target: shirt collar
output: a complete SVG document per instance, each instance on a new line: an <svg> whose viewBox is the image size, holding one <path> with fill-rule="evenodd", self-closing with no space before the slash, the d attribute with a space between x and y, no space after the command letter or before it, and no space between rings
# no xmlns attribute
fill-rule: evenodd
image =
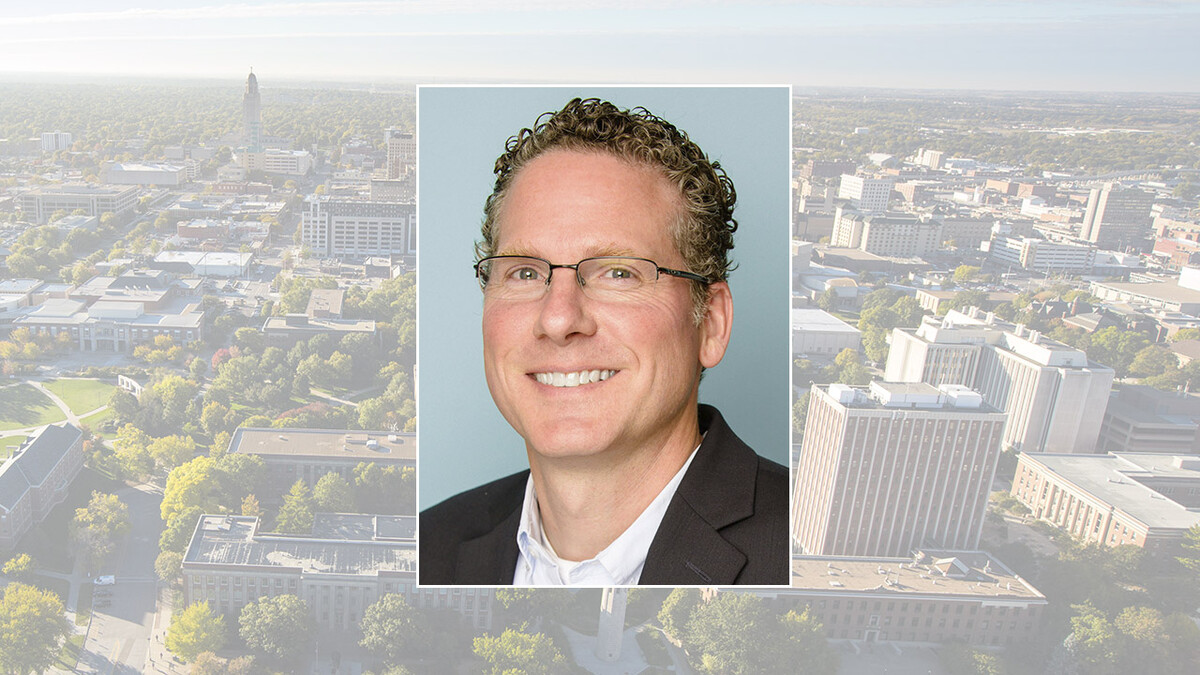
<svg viewBox="0 0 1200 675"><path fill-rule="evenodd" d="M563 560L556 553L545 536L532 475L528 478L517 537L519 553L513 584L525 586L530 585L618 586L636 584L644 567L649 548L656 534L671 500L698 450L698 445L682 466L655 498L628 528L594 558L579 562Z"/></svg>

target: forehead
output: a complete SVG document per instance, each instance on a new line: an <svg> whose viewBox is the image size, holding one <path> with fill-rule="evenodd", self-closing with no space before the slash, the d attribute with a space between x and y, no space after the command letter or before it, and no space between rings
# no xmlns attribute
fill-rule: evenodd
<svg viewBox="0 0 1200 675"><path fill-rule="evenodd" d="M671 232L682 213L682 198L677 188L656 169L601 151L554 150L534 158L518 171L511 184L498 215L497 253L521 253L549 255L558 251L580 256L610 254L666 255L675 253Z"/></svg>

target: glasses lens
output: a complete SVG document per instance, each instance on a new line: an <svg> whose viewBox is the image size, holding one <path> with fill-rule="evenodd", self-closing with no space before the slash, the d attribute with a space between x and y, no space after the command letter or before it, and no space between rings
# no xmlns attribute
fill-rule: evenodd
<svg viewBox="0 0 1200 675"><path fill-rule="evenodd" d="M640 290L646 285L654 282L657 277L657 269L654 263L645 259L617 257L598 257L583 260L579 264L579 274L583 281L585 290L593 293L622 294Z"/></svg>
<svg viewBox="0 0 1200 675"><path fill-rule="evenodd" d="M501 256L480 261L479 272L481 283L487 293L509 296L541 293L550 272L549 264L545 261L536 258L516 256Z"/></svg>

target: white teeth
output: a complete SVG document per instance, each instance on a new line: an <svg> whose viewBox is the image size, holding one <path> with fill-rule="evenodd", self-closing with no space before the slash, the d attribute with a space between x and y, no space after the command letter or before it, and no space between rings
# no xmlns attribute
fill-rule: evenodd
<svg viewBox="0 0 1200 675"><path fill-rule="evenodd" d="M556 372L547 372L535 373L534 377L539 383L556 387L572 387L606 380L618 371L612 370L584 370L570 373Z"/></svg>

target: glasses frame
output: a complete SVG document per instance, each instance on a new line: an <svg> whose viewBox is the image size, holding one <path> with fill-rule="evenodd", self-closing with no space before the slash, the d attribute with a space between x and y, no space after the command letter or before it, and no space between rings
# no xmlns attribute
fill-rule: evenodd
<svg viewBox="0 0 1200 675"><path fill-rule="evenodd" d="M649 263L654 266L656 272L655 283L662 274L698 282L707 285L712 284L711 280L692 272L659 266L655 261L637 256L591 256L584 258L573 264L556 264L546 259L535 256L510 254L487 256L474 263L473 268L476 277L482 291L486 293L487 284L481 272L481 266L488 261L507 259L523 259L541 261L549 267L549 272L546 276L545 286L549 287L552 279L554 270L559 268L572 269L575 273L575 277L580 288L585 288L586 284L579 270L580 265L593 260L635 260Z"/></svg>

